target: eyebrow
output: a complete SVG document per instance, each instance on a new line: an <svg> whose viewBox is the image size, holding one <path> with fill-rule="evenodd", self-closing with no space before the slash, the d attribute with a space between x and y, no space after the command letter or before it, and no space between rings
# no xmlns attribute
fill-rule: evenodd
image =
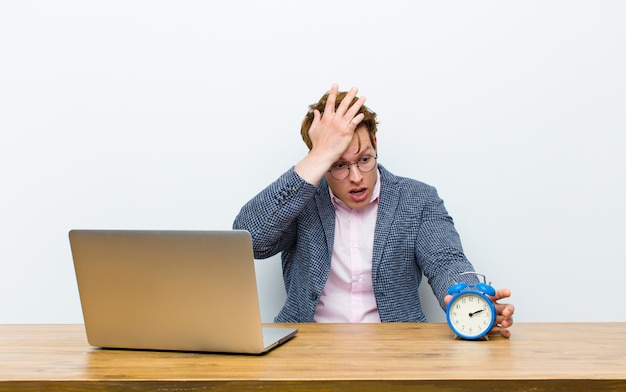
<svg viewBox="0 0 626 392"><path fill-rule="evenodd" d="M358 154L356 160L354 161L349 162L349 161L344 159L340 159L334 162L333 165L339 163L351 163L359 160L365 156L375 156L376 154L374 149L373 153L372 151L369 151L369 147L366 151L365 149L361 154Z"/></svg>

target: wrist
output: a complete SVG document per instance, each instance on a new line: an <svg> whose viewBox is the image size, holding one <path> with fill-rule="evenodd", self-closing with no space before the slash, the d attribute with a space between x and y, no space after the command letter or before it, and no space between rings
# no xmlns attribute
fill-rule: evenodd
<svg viewBox="0 0 626 392"><path fill-rule="evenodd" d="M329 158L310 152L305 158L295 165L295 172L303 179L309 183L317 186L328 170L334 161Z"/></svg>

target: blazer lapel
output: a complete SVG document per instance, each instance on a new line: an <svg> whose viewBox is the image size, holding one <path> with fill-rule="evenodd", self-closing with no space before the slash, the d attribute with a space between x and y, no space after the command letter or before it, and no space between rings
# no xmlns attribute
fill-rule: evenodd
<svg viewBox="0 0 626 392"><path fill-rule="evenodd" d="M325 236L328 265L330 265L330 261L332 257L332 251L334 242L335 212L330 197L330 193L327 185L324 179L323 179L315 195L315 200Z"/></svg>
<svg viewBox="0 0 626 392"><path fill-rule="evenodd" d="M374 240L372 264L372 278L375 283L377 277L378 269L381 264L383 251L394 220L399 201L399 195L396 177L379 165L381 183L377 219L374 236Z"/></svg>

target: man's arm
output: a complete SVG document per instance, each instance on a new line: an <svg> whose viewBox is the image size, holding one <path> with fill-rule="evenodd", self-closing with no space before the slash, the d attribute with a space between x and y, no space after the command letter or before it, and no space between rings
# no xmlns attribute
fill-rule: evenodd
<svg viewBox="0 0 626 392"><path fill-rule="evenodd" d="M292 168L263 190L242 207L233 224L233 229L247 230L251 234L255 259L262 259L273 256L295 243L295 226L297 217L313 197L316 191L316 186L310 184L300 177Z"/></svg>
<svg viewBox="0 0 626 392"><path fill-rule="evenodd" d="M355 131L358 125L364 118L364 114L357 114L365 101L365 97L361 97L353 104L351 103L359 90L353 87L335 110L338 87L335 83L331 89L322 115L318 110L314 110L314 118L309 133L312 144L312 148L308 155L295 166L295 171L306 181L314 185L318 185L321 179L333 163L338 160L348 147L354 136Z"/></svg>
<svg viewBox="0 0 626 392"><path fill-rule="evenodd" d="M352 88L335 109L338 87L335 83L331 88L323 114L315 109L313 121L309 130L312 147L307 156L286 173L256 196L242 208L234 223L232 228L247 230L252 235L255 258L267 258L285 249L295 242L295 219L313 196L317 186L332 164L345 152L353 138L355 130L365 115L358 113L365 101L364 96L352 103L359 89Z"/></svg>

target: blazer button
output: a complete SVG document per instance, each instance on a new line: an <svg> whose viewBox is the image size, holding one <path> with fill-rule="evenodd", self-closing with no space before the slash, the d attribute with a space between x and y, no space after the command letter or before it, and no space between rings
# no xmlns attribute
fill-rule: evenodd
<svg viewBox="0 0 626 392"><path fill-rule="evenodd" d="M318 294L314 292L312 292L311 295L311 300L316 301L318 298Z"/></svg>

